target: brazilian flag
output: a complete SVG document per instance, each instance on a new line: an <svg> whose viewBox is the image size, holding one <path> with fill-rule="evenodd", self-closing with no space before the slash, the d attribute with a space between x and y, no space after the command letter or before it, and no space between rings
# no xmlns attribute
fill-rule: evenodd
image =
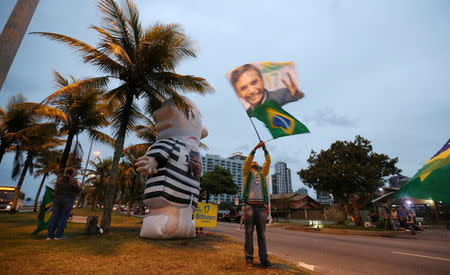
<svg viewBox="0 0 450 275"><path fill-rule="evenodd" d="M53 213L53 208L54 190L46 185L46 190L43 197L40 207L40 210L38 214L38 220L37 229L31 234L33 235L37 235L40 231L47 230L48 226L48 222L51 217Z"/></svg>
<svg viewBox="0 0 450 275"><path fill-rule="evenodd" d="M439 151L429 160L425 164L396 194L395 198L416 198L436 201L440 201L446 203L450 203L450 138Z"/></svg>
<svg viewBox="0 0 450 275"><path fill-rule="evenodd" d="M310 133L307 127L288 113L282 109L280 105L276 101L272 100L268 100L263 103L257 106L252 110L248 112L249 116L254 117L258 119L263 122L270 132L273 138L277 138L285 136L306 133Z"/></svg>

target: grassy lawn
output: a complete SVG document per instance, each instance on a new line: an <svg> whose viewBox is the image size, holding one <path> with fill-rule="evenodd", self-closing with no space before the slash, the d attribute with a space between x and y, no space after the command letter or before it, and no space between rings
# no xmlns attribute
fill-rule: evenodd
<svg viewBox="0 0 450 275"><path fill-rule="evenodd" d="M65 273L72 274L183 274L220 274L239 273L262 274L311 274L275 257L271 257L272 261L276 263L274 267L264 269L257 266L252 270L247 269L244 263L243 254L243 244L225 236L212 234L191 239L162 241L143 239L139 237L139 233L142 219L114 213L112 219L112 232L104 235L87 235L84 231L85 224L68 223L65 233L69 238L65 240L57 240L45 241L46 232L42 232L36 237L29 235L36 229L36 215L31 213L22 213L11 215L1 213L0 218L0 238L2 245L2 249L0 253L0 269L2 274L61 274ZM93 212L87 209L74 209L74 215L79 216L98 215L101 219L101 212Z"/></svg>

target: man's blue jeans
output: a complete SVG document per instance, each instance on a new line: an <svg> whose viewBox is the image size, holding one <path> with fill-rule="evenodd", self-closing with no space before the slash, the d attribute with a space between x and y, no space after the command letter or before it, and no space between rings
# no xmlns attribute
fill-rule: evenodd
<svg viewBox="0 0 450 275"><path fill-rule="evenodd" d="M65 227L74 203L74 198L65 198L61 199L55 199L53 203L53 213L48 225L48 232L47 237L52 238L54 237L59 238L63 236ZM56 228L56 236L54 234Z"/></svg>
<svg viewBox="0 0 450 275"><path fill-rule="evenodd" d="M258 250L260 261L264 261L268 260L266 244L265 236L266 218L267 220L266 210L264 205L259 206L247 205L245 207L245 242L244 247L246 260L253 260L253 255L254 251L253 246L253 235L254 227L256 226L258 246Z"/></svg>

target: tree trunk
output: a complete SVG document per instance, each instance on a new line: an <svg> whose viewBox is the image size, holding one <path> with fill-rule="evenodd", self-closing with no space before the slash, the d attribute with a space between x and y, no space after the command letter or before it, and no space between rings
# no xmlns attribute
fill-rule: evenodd
<svg viewBox="0 0 450 275"><path fill-rule="evenodd" d="M363 225L360 213L358 203L357 205L357 201L356 200L353 204L353 207L355 215L355 222L354 220L355 225L359 226L363 226Z"/></svg>
<svg viewBox="0 0 450 275"><path fill-rule="evenodd" d="M15 189L14 198L9 214L15 214L16 210L16 208L19 192L20 190L26 175L26 173L31 164L32 160L31 154L28 151L27 156L21 175L17 185Z"/></svg>
<svg viewBox="0 0 450 275"><path fill-rule="evenodd" d="M76 134L70 131L69 131L66 143L64 150L59 167L58 176L62 174L67 164L68 159L69 157L73 139L75 135Z"/></svg>
<svg viewBox="0 0 450 275"><path fill-rule="evenodd" d="M34 205L34 209L33 212L37 212L37 206L39 197L44 183L46 178L48 175L48 173L45 173L42 180L37 193L35 199Z"/></svg>
<svg viewBox="0 0 450 275"><path fill-rule="evenodd" d="M10 144L3 141L2 142L0 145L0 164L1 162L3 157L5 153L7 148L8 148Z"/></svg>
<svg viewBox="0 0 450 275"><path fill-rule="evenodd" d="M106 192L104 200L104 210L102 218L101 225L105 233L110 232L111 217L113 205L115 186L116 181L118 173L118 167L124 144L127 127L129 122L130 114L131 109L133 101L133 94L127 94L124 108L125 112L118 131L117 137L114 148L114 152L112 166L109 181L106 187Z"/></svg>
<svg viewBox="0 0 450 275"><path fill-rule="evenodd" d="M39 0L18 0L7 22L0 36L0 91L11 66L28 27L32 17L38 4Z"/></svg>

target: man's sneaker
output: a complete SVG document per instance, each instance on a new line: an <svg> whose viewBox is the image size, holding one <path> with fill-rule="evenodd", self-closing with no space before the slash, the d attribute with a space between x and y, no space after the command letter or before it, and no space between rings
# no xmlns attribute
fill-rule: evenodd
<svg viewBox="0 0 450 275"><path fill-rule="evenodd" d="M260 262L262 266L269 267L273 266L273 265L270 261L266 259L267 260L261 260Z"/></svg>
<svg viewBox="0 0 450 275"><path fill-rule="evenodd" d="M65 235L60 237L55 237L55 240L67 239L67 235L66 237Z"/></svg>
<svg viewBox="0 0 450 275"><path fill-rule="evenodd" d="M46 240L52 240L54 238L47 237Z"/></svg>
<svg viewBox="0 0 450 275"><path fill-rule="evenodd" d="M253 261L251 260L246 260L246 264L247 268L252 269L253 269Z"/></svg>

